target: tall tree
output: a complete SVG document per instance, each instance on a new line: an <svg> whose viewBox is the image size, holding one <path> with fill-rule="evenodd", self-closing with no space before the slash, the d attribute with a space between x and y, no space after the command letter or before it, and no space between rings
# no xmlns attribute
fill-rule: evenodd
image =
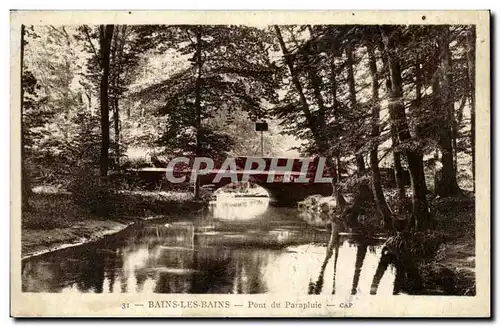
<svg viewBox="0 0 500 327"><path fill-rule="evenodd" d="M110 52L113 35L114 25L99 25L99 43L100 47L99 49L100 65L102 73L100 80L100 105L101 127L102 138L101 143L100 166L100 176L107 176L109 165L109 146L110 142L109 123L109 86L110 64Z"/></svg>
<svg viewBox="0 0 500 327"><path fill-rule="evenodd" d="M475 50L476 38L475 29L472 25L467 33L467 52L466 50L467 58L467 69L469 85L470 95L470 103L471 119L470 123L471 129L470 134L471 144L472 166L473 182L474 192L475 190L475 119L475 78Z"/></svg>
<svg viewBox="0 0 500 327"><path fill-rule="evenodd" d="M367 45L367 50L369 58L369 68L372 81L372 85L371 106L372 110L371 129L371 142L370 157L371 177L373 194L379 211L383 218L385 228L389 230L392 226L392 213L387 203L383 192L379 167L378 162L378 140L380 136L380 130L379 126L380 122L380 113L379 84L379 73L377 67L377 61L375 56L374 45L369 42Z"/></svg>
<svg viewBox="0 0 500 327"><path fill-rule="evenodd" d="M179 25L181 26L147 26L140 31L142 46L172 57L171 49L175 53L189 57L189 64L174 71L167 78L143 88L135 95L143 103L153 103L159 114L166 117L166 130L158 142L170 153L180 153L191 156L209 156L217 162L222 160L230 150L233 142L228 134L213 128L210 122L221 110L244 110L250 118L260 118L264 116L264 105L275 101L274 69L268 58L269 43L265 32L259 29L242 26ZM195 196L199 195L198 181L191 181L195 186Z"/></svg>
<svg viewBox="0 0 500 327"><path fill-rule="evenodd" d="M347 78L349 98L351 113L353 117L363 116L363 111L358 107L358 103L356 97L356 86L354 72L354 66L353 43L348 42L345 49L347 61ZM355 159L359 181L358 192L355 202L360 203L370 200L370 192L368 184L364 179L364 175L366 171L365 161L363 155L360 151L362 146L362 142L357 142L354 149L355 151Z"/></svg>
<svg viewBox="0 0 500 327"><path fill-rule="evenodd" d="M449 26L441 26L438 38L438 44L440 55L439 85L433 89L438 92L435 96L437 97L436 104L438 106L437 111L442 124L439 130L439 137L438 141L442 155L441 160L442 166L439 183L436 187L436 193L443 197L459 194L461 192L458 186L454 164L452 140L452 129L454 110L454 106L455 100L452 93L452 82L451 78L452 74L452 64L449 46L450 42L450 33Z"/></svg>
<svg viewBox="0 0 500 327"><path fill-rule="evenodd" d="M406 202L406 198L405 182L403 176L403 169L401 157L401 151L399 145L399 138L398 138L396 122L390 118L390 131L392 146L393 161L393 165L395 180L398 192L398 203L400 207ZM382 41L379 41L378 44L379 49L383 52L382 55L383 68L382 71L385 77L385 88L389 94L390 98L390 93L392 89L392 85L390 72L388 59L384 51L384 45ZM394 113L394 104L389 101L388 108L389 113Z"/></svg>
<svg viewBox="0 0 500 327"><path fill-rule="evenodd" d="M303 115L304 125L312 135L313 142L316 149L317 153L325 157L328 168L333 181L333 189L336 200L340 207L344 207L346 202L341 193L338 183L337 169L334 160L329 152L328 141L325 137L326 133L324 126L325 121L317 119L317 117L312 112L297 70L295 66L293 57L287 47L279 26L275 25L274 30L281 50L283 55L283 59L290 75L295 91L299 96L298 107L296 104L292 104L292 108L299 107ZM277 110L281 112L281 117L284 118L283 111L288 111L281 107ZM314 84L314 75L310 72L310 77Z"/></svg>
<svg viewBox="0 0 500 327"><path fill-rule="evenodd" d="M133 81L137 78L140 55L143 49L139 46L136 46L137 40L137 35L136 31L137 27L125 25L116 25L114 29L113 41L111 46L110 69L110 88L109 93L111 110L113 114L113 127L114 131L113 136L113 158L116 166L120 166L120 158L124 155L125 149L121 149L124 144L121 138L121 107L130 93L129 89ZM128 107L130 111L130 103Z"/></svg>
<svg viewBox="0 0 500 327"><path fill-rule="evenodd" d="M25 141L26 134L25 125L22 120L23 120L24 108L24 90L23 81L24 59L25 28L25 24L21 24L21 34L20 57L20 68L21 94L20 98L21 108L21 158L22 172L21 183L22 193L21 197L22 201L22 210L29 210L29 199L31 192L31 187L29 179L29 175L27 170L25 150L26 139Z"/></svg>
<svg viewBox="0 0 500 327"><path fill-rule="evenodd" d="M397 36L401 37L399 27L394 29L390 28L381 28L385 49L388 60L388 66L390 74L391 82L390 98L393 103L390 113L390 119L395 125L398 138L401 143L404 147L404 151L408 164L411 177L412 191L412 214L409 223L410 228L424 229L429 227L431 219L429 213L426 195L426 185L422 157L419 152L419 147L412 144L412 138L410 134L408 123L406 116L403 94L403 82L401 74L401 66L397 42Z"/></svg>

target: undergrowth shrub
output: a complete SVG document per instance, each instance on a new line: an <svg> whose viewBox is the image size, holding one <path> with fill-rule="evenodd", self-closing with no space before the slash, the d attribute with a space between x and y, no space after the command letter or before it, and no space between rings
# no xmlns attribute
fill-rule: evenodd
<svg viewBox="0 0 500 327"><path fill-rule="evenodd" d="M107 177L100 177L87 171L83 171L78 174L69 186L69 190L72 194L74 203L85 209L92 214L103 217L113 214L116 210L117 195L114 187Z"/></svg>

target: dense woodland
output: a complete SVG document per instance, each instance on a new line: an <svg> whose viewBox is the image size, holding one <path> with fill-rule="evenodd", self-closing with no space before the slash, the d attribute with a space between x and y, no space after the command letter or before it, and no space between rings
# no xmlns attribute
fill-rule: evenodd
<svg viewBox="0 0 500 327"><path fill-rule="evenodd" d="M133 148L149 149L153 161L178 155L205 156L222 159L229 155L259 155L259 135L254 132L254 121L264 120L277 123L272 126L275 132L266 139L268 156L286 146L286 135L300 141L298 151L302 156L326 156L329 174L333 177L334 196L346 222L354 226L366 203L373 203L386 227L391 230L404 215L406 228L422 230L432 227L429 197L451 197L474 191L475 105L475 31L473 26L401 25L396 26L346 25L294 25L259 28L246 26L146 25L23 26L21 54L22 75L23 205L28 211L30 194L34 185L56 185L69 190L74 182L103 184L112 176L139 164L130 155ZM387 198L390 191L381 182L380 169L381 165L394 168L397 184L395 202ZM402 177L405 169L411 175L411 190L407 192ZM352 201L346 201L346 193L354 195Z"/></svg>

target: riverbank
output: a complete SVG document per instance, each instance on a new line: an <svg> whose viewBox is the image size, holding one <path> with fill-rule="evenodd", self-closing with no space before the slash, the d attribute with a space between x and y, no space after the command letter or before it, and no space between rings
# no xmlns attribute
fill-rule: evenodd
<svg viewBox="0 0 500 327"><path fill-rule="evenodd" d="M190 194L184 193L158 192L118 192L117 197L117 210L112 216L102 217L91 213L74 203L70 193L66 192L46 192L40 191L32 194L30 201L31 210L24 212L22 216L21 249L22 258L53 251L64 248L98 240L106 236L117 233L140 220L145 220L153 216L171 215L202 210L204 203L194 200Z"/></svg>
<svg viewBox="0 0 500 327"><path fill-rule="evenodd" d="M423 267L423 270L435 272L449 271L453 277L455 286L455 291L457 295L467 295L471 296L475 295L476 290L475 273L476 264L475 239L475 201L473 197L469 196L460 196L433 200L431 204L437 224L436 231L443 234L446 238L445 242L441 246L434 260L430 263L429 267Z"/></svg>

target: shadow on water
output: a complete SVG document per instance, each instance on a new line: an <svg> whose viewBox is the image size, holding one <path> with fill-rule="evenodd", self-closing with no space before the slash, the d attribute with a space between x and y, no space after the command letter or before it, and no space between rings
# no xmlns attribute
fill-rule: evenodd
<svg viewBox="0 0 500 327"><path fill-rule="evenodd" d="M249 199L253 201L261 201L255 210L249 210L248 199L232 199L225 203L217 203L207 212L177 217L171 217L138 225L94 243L58 251L24 260L22 264L22 288L26 292L128 293L231 293L240 294L263 293L369 295L375 289L374 293L388 295L393 293L395 274L389 263L384 267L381 240L367 240L331 233L325 229L311 227L301 220L296 209L270 207L265 199ZM249 212L247 217L241 212Z"/></svg>

